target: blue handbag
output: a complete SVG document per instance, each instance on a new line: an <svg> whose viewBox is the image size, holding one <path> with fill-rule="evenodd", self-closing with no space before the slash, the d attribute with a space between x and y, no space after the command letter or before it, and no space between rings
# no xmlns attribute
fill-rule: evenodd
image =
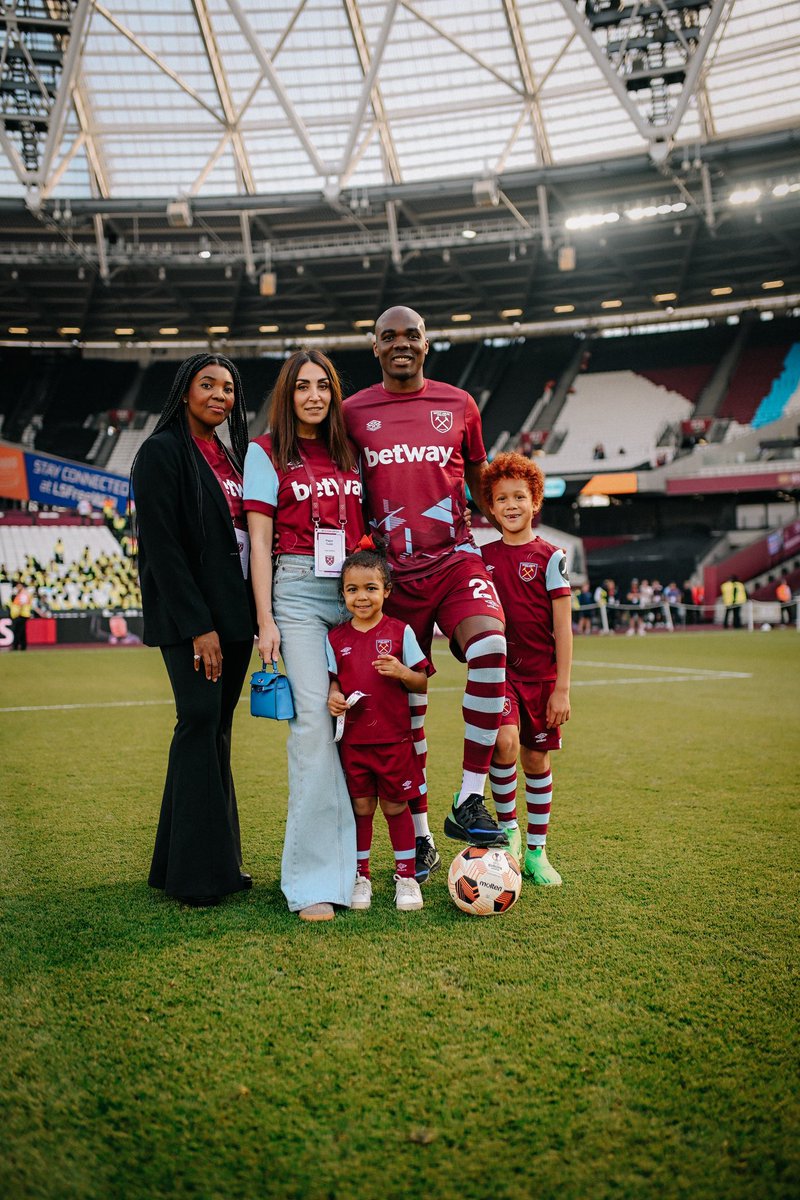
<svg viewBox="0 0 800 1200"><path fill-rule="evenodd" d="M251 692L250 711L253 716L279 720L287 720L293 718L295 713L290 684L288 678L278 672L277 662L273 661L271 672L267 670L265 665L262 661L262 669L253 673L251 677Z"/></svg>

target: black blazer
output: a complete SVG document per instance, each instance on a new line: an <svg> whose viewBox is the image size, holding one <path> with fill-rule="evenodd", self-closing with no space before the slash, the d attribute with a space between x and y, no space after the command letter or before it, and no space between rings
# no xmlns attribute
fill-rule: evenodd
<svg viewBox="0 0 800 1200"><path fill-rule="evenodd" d="M213 472L194 443L189 451L176 428L170 426L144 441L132 473L137 515L139 567L144 619L144 642L149 645L174 645L215 629L221 642L250 640L256 632L251 584L242 575L235 531L226 499ZM196 480L189 454L193 453L201 478L205 538L201 534L196 499Z"/></svg>

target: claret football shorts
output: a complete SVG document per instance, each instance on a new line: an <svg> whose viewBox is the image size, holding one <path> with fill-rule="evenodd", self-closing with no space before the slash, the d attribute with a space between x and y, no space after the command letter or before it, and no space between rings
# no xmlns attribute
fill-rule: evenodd
<svg viewBox="0 0 800 1200"><path fill-rule="evenodd" d="M519 727L521 745L528 749L544 753L561 749L561 727L547 728L546 713L548 700L555 687L555 681L531 681L511 678L506 674L506 697L500 725L514 725Z"/></svg>
<svg viewBox="0 0 800 1200"><path fill-rule="evenodd" d="M487 568L479 554L465 551L456 551L433 573L424 577L406 580L396 576L384 607L388 613L410 625L426 657L432 662L431 648L434 629L437 625L450 640L453 653L463 661L463 656L452 639L456 627L467 617L486 616L505 624L504 613Z"/></svg>
<svg viewBox="0 0 800 1200"><path fill-rule="evenodd" d="M424 776L419 758L415 750L413 740L390 744L339 744L340 757L349 795L353 799L377 796L382 799L394 803L417 799L425 790Z"/></svg>

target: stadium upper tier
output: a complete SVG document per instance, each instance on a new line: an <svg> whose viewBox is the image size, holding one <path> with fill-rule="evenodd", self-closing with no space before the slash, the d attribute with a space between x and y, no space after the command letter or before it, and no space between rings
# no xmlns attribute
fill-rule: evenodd
<svg viewBox="0 0 800 1200"><path fill-rule="evenodd" d="M1 5L0 31L0 267L8 271L0 296L0 339L122 347L206 344L221 337L254 351L319 333L356 343L380 309L399 302L421 305L431 330L488 332L575 320L589 323L608 316L606 308L657 320L667 307L707 311L721 294L736 306L762 301L794 307L800 294L800 77L796 65L800 18L797 0L664 0L643 4L605 0L279 0L64 0Z"/></svg>
<svg viewBox="0 0 800 1200"><path fill-rule="evenodd" d="M800 318L714 323L705 328L655 334L587 338L570 336L536 339L491 339L477 343L432 342L426 366L427 374L471 391L482 410L485 444L490 452L520 444L525 450L544 449L543 465L549 474L575 475L614 470L648 470L690 450L695 442L725 443L751 427L767 427L800 405ZM0 398L0 437L64 457L83 460L125 475L140 443L152 428L174 377L176 362L160 359L143 366L135 362L85 358L78 354L1 349L0 361L11 384ZM238 360L254 436L266 427L268 395L284 358L280 354ZM374 381L379 373L372 351L334 350L346 394Z"/></svg>

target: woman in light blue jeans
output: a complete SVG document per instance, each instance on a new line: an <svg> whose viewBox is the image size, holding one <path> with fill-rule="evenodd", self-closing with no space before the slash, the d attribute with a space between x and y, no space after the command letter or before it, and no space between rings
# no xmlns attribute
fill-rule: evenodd
<svg viewBox="0 0 800 1200"><path fill-rule="evenodd" d="M347 616L337 589L341 559L355 548L362 536L361 484L341 414L341 387L334 367L320 351L300 350L285 361L272 393L268 432L251 443L244 464L244 501L251 543L251 571L257 611L259 652L266 663L282 654L293 693L296 715L289 723L288 761L289 795L281 884L290 909L307 921L333 920L335 906L349 907L356 874L355 824L327 709L329 682L325 650L326 633Z"/></svg>

